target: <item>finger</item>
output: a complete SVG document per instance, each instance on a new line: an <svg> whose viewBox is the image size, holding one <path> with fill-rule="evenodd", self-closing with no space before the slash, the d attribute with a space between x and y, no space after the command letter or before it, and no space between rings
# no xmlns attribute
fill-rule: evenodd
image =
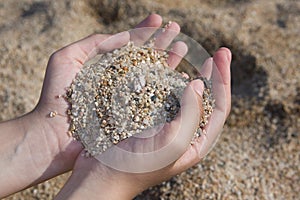
<svg viewBox="0 0 300 200"><path fill-rule="evenodd" d="M63 48L55 53L54 56L59 62L67 62L74 61L74 64L79 67L82 67L83 64L91 58L98 54L98 53L102 53L110 51L114 49L119 48L128 43L129 39L129 33L127 32L123 32L113 35L107 35L97 34L89 36L83 39L69 45Z"/></svg>
<svg viewBox="0 0 300 200"><path fill-rule="evenodd" d="M204 134L199 138L195 144L195 147L198 152L199 159L201 159L209 153L216 143L219 137L226 119L229 113L231 101L230 86L230 68L231 54L229 50L224 48L220 48L214 55L214 59L215 63L213 64L212 75L212 89L215 101L215 107L213 112L210 118L208 123L205 128L206 134Z"/></svg>
<svg viewBox="0 0 300 200"><path fill-rule="evenodd" d="M187 46L184 42L180 41L174 43L171 49L168 54L169 54L169 56L167 62L169 66L173 69L175 69L181 61L184 56L185 56L188 51L188 47Z"/></svg>
<svg viewBox="0 0 300 200"><path fill-rule="evenodd" d="M192 166L199 162L199 150L198 152L199 147L197 147L194 145L190 145L185 153L174 163L172 165L168 171L169 175L172 176L173 176L186 170ZM198 99L200 115L199 115L200 117L203 113L202 102L202 98L204 87L204 83L200 80L199 79L192 81L190 84L194 91L197 93L199 98Z"/></svg>
<svg viewBox="0 0 300 200"><path fill-rule="evenodd" d="M150 15L137 25L135 28L153 27L160 27L162 23L162 19L160 15L154 14L152 14Z"/></svg>
<svg viewBox="0 0 300 200"><path fill-rule="evenodd" d="M159 49L164 50L170 45L173 40L180 32L180 26L175 22L171 22L171 24L164 28L159 30L157 34L156 33L155 42L154 44L155 48Z"/></svg>
<svg viewBox="0 0 300 200"><path fill-rule="evenodd" d="M213 59L216 66L220 74L221 80L224 86L226 99L227 104L226 107L226 117L228 116L230 111L231 105L231 84L230 67L232 56L230 51L228 48L222 47L214 54Z"/></svg>
<svg viewBox="0 0 300 200"><path fill-rule="evenodd" d="M154 14L152 14L150 15L136 26L135 29L130 30L130 40L134 42L135 45L140 46L138 45L143 45L152 35L157 29L157 28L161 26L162 22L162 19L160 15Z"/></svg>
<svg viewBox="0 0 300 200"><path fill-rule="evenodd" d="M198 74L202 77L204 77L208 79L208 81L211 77L213 66L213 58L211 57L207 59L206 60L202 66L200 72L200 74Z"/></svg>

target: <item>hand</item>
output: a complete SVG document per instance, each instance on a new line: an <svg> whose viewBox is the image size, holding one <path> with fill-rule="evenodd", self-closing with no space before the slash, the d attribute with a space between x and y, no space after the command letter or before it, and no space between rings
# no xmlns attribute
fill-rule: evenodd
<svg viewBox="0 0 300 200"><path fill-rule="evenodd" d="M188 147L176 161L165 167L156 171L141 173L131 173L119 171L106 166L94 158L87 158L80 156L77 159L73 173L70 179L58 196L58 199L74 198L84 196L89 198L118 199L127 199L132 198L139 193L149 187L164 181L196 164L208 153L215 143L220 133L220 129L223 125L230 109L230 70L231 54L229 50L225 48L221 48L214 54L213 58L208 59L204 64L203 71L200 73L208 78L213 77L213 88L214 92L220 92L221 97L217 97L216 108L206 128L207 134L202 136L192 145ZM178 42L173 45L173 51L170 55L168 62L171 67L175 68L187 51L185 44ZM203 88L203 83L198 80L192 82L186 92L184 98L186 102L195 103L190 96L199 92L200 94L197 98L201 106L201 95ZM164 48L170 44L175 35L171 35L166 32L158 34L159 41L155 44L157 48ZM122 143L131 143L128 146L133 148L147 145L147 141L140 141L135 138L129 138ZM172 122L175 128L183 125L179 123L186 123L186 116L180 115ZM174 135L174 129L166 126L163 130L165 138ZM170 27L174 30L170 33L179 32L179 27L175 22ZM199 122L199 117L200 109L192 114ZM183 107L181 111L185 111L189 107ZM187 135L192 135L194 132L188 131ZM142 36L141 43L146 39ZM157 15L153 20L159 20ZM164 136L159 138L164 140ZM174 148L179 147L175 144ZM190 127L191 130L196 127Z"/></svg>
<svg viewBox="0 0 300 200"><path fill-rule="evenodd" d="M128 32L112 35L95 34L61 49L54 53L50 58L48 64L42 92L39 102L35 109L31 112L17 119L1 123L0 128L1 133L0 136L0 169L0 198L63 173L72 169L76 159L83 148L80 142L75 141L67 134L69 127L68 118L66 112L68 108L68 104L62 96L70 85L76 74L81 68L85 62L98 53L108 51L122 46L128 42L130 37ZM151 15L136 27L159 27L161 24L161 18L156 15ZM55 117L50 117L50 112L57 113ZM147 34L152 34L151 31L142 36L147 38Z"/></svg>

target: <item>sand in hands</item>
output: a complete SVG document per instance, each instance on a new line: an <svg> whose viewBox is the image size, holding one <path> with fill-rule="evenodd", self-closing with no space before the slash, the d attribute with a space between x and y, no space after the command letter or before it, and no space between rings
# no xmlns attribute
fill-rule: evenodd
<svg viewBox="0 0 300 200"><path fill-rule="evenodd" d="M110 147L117 144L121 141L152 127L172 121L176 116L180 108L180 100L184 90L190 80L185 76L169 67L167 63L168 54L167 51L157 51L150 45L136 47L131 41L127 45L119 49L100 55L98 59L92 64L85 65L73 81L67 93L67 99L71 106L68 112L70 119L70 131L73 137L81 141L86 151L86 155L95 156L100 154ZM200 137L207 122L209 117L213 111L214 103L211 90L211 82L204 78L200 78L205 82L205 88L203 94L203 114L200 121L199 127L195 133L194 138Z"/></svg>

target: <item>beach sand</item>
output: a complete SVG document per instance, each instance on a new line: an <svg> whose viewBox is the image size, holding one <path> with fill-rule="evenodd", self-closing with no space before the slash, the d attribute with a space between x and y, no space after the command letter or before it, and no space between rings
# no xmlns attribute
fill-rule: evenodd
<svg viewBox="0 0 300 200"><path fill-rule="evenodd" d="M123 1L111 0L39 1L21 0L0 1L0 121L7 120L21 115L32 110L38 101L48 59L55 50L93 33L114 33L129 29L149 14L154 12L163 15L165 24L170 20L178 22L181 26L181 31L196 40L212 53L222 46L228 46L233 52L232 74L232 110L219 141L212 152L198 165L168 182L162 187L156 187L143 193L138 199L204 199L297 199L300 188L300 74L299 66L300 60L300 2L293 0L244 0L196 0L186 1L172 0L141 1L127 0ZM52 199L66 181L69 173L10 196L4 199Z"/></svg>

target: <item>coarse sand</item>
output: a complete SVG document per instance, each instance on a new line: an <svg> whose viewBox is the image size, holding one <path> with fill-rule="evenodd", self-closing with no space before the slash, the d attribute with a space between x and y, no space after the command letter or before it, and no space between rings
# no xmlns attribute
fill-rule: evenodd
<svg viewBox="0 0 300 200"><path fill-rule="evenodd" d="M189 78L170 68L167 63L168 55L168 51L158 51L154 49L151 42L143 46L135 46L133 42L129 42L126 46L98 56L96 61L83 67L76 77L67 91L67 99L71 105L69 110L70 124L70 131L75 138L81 141L86 151L86 155L95 156L100 154L110 147L131 136L141 133L145 130L160 126L173 120L176 116L180 108L180 103L184 90L188 83ZM195 133L193 138L200 137L202 130L206 125L214 107L214 100L212 96L210 80L206 80L205 89L203 92L202 114L198 129Z"/></svg>

